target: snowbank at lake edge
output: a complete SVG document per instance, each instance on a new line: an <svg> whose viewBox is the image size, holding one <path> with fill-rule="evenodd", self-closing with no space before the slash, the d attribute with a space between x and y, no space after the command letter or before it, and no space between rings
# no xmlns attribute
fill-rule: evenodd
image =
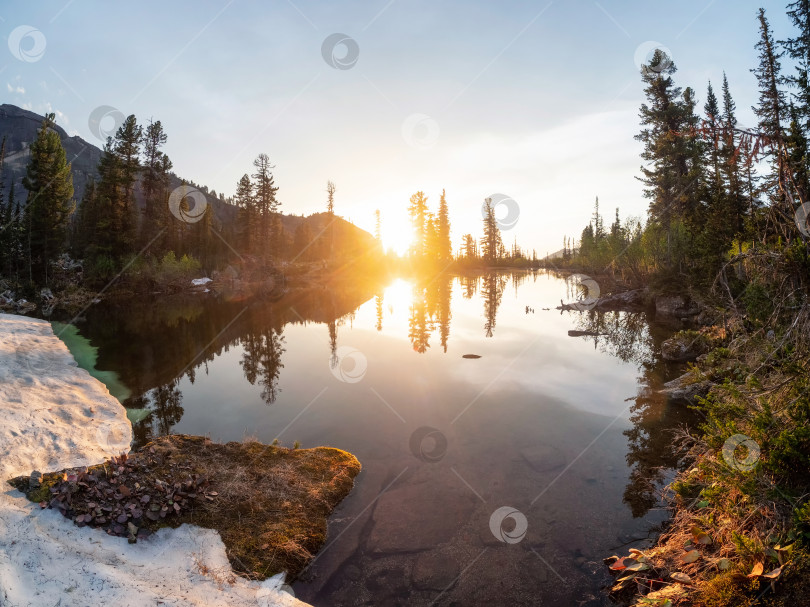
<svg viewBox="0 0 810 607"><path fill-rule="evenodd" d="M49 322L20 316L0 314L0 484L0 604L7 607L46 605L87 605L145 606L159 603L175 606L303 607L307 605L282 590L282 575L257 583L248 581L233 574L220 537L215 531L184 525L177 529L165 529L133 545L89 527L79 528L56 511L38 507L5 482L10 478L38 470L42 472L99 463L106 457L128 451L133 432L123 406L111 396L103 384L78 367L64 343L55 336Z"/></svg>

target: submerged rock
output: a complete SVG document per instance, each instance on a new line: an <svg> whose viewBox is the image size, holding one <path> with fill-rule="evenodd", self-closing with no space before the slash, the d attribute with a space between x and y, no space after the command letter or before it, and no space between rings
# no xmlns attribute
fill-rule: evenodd
<svg viewBox="0 0 810 607"><path fill-rule="evenodd" d="M428 590L444 590L458 578L460 571L459 564L451 557L441 552L435 551L420 554L414 564L412 574L413 585L418 588Z"/></svg>
<svg viewBox="0 0 810 607"><path fill-rule="evenodd" d="M438 491L426 484L404 485L386 492L378 500L372 516L373 527L368 539L368 546L372 553L386 553L409 552L428 550L451 539L457 527L469 518L475 506L467 494L453 494L446 490ZM436 516L440 512L444 516Z"/></svg>
<svg viewBox="0 0 810 607"><path fill-rule="evenodd" d="M533 470L540 472L545 472L563 467L566 463L566 458L562 451L555 446L539 444L524 448L520 450L520 455Z"/></svg>

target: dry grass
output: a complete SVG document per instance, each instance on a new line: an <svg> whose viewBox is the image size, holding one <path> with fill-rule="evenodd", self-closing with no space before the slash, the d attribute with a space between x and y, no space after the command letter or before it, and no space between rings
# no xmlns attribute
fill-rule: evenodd
<svg viewBox="0 0 810 607"><path fill-rule="evenodd" d="M65 515L74 519L97 508L100 494L109 493L117 514L122 508L136 530L129 537L143 537L142 531L188 523L217 530L223 539L228 557L235 572L250 579L262 579L283 571L294 577L306 566L326 540L328 515L350 491L361 466L355 456L334 448L290 449L251 441L216 444L203 437L177 435L158 439L126 457L81 471L63 471L43 476L42 488L28 491L29 499L40 502L44 494L67 495L67 507L56 504ZM178 504L176 513L172 507L156 521L150 520L136 508L134 516L125 502L139 503L147 493L152 499L146 503ZM15 486L27 490L28 479L23 477L14 481ZM105 519L109 533L121 533L120 528ZM123 484L129 487L122 498L120 489ZM87 524L99 526L97 517Z"/></svg>

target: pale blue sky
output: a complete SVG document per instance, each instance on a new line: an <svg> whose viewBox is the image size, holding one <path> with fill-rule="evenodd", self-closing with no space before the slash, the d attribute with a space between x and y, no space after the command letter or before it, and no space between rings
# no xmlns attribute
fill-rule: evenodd
<svg viewBox="0 0 810 607"><path fill-rule="evenodd" d="M638 180L637 114L643 91L634 57L650 40L670 49L677 67L676 82L696 88L702 107L708 78L719 88L723 70L727 71L742 123L753 124L755 45L757 38L756 10L763 2L732 0L635 1L585 0L518 2L379 0L336 2L218 0L124 3L83 0L6 0L0 8L0 27L6 40L22 24L38 29L47 43L38 61L19 61L6 44L0 51L3 100L42 113L50 108L66 131L100 144L88 127L89 114L100 105L109 105L144 122L151 117L161 120L169 137L166 149L178 174L230 195L258 152L266 152L274 163L284 211L304 214L324 209L326 179L337 182L336 211L371 231L374 208L381 208L387 243L403 228L408 196L421 188L435 205L442 188L447 190L456 244L466 231L480 236L480 202L491 193L505 193L519 202L521 213L517 226L503 236L543 253L561 248L562 234L579 235L597 194L607 215L618 205L623 215L644 215L646 207ZM351 69L334 69L322 58L322 41L337 31L356 40L360 55ZM782 2L764 3L778 39L790 33ZM414 113L430 117L412 133L402 128Z"/></svg>

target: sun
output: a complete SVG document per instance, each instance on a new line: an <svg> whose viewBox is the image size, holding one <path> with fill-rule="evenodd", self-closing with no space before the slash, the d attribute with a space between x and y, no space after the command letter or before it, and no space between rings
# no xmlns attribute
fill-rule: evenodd
<svg viewBox="0 0 810 607"><path fill-rule="evenodd" d="M400 256L406 255L411 247L412 243L412 233L409 225L406 227L402 226L399 230L392 226L387 229L383 229L381 236L384 249L385 252L391 251Z"/></svg>

